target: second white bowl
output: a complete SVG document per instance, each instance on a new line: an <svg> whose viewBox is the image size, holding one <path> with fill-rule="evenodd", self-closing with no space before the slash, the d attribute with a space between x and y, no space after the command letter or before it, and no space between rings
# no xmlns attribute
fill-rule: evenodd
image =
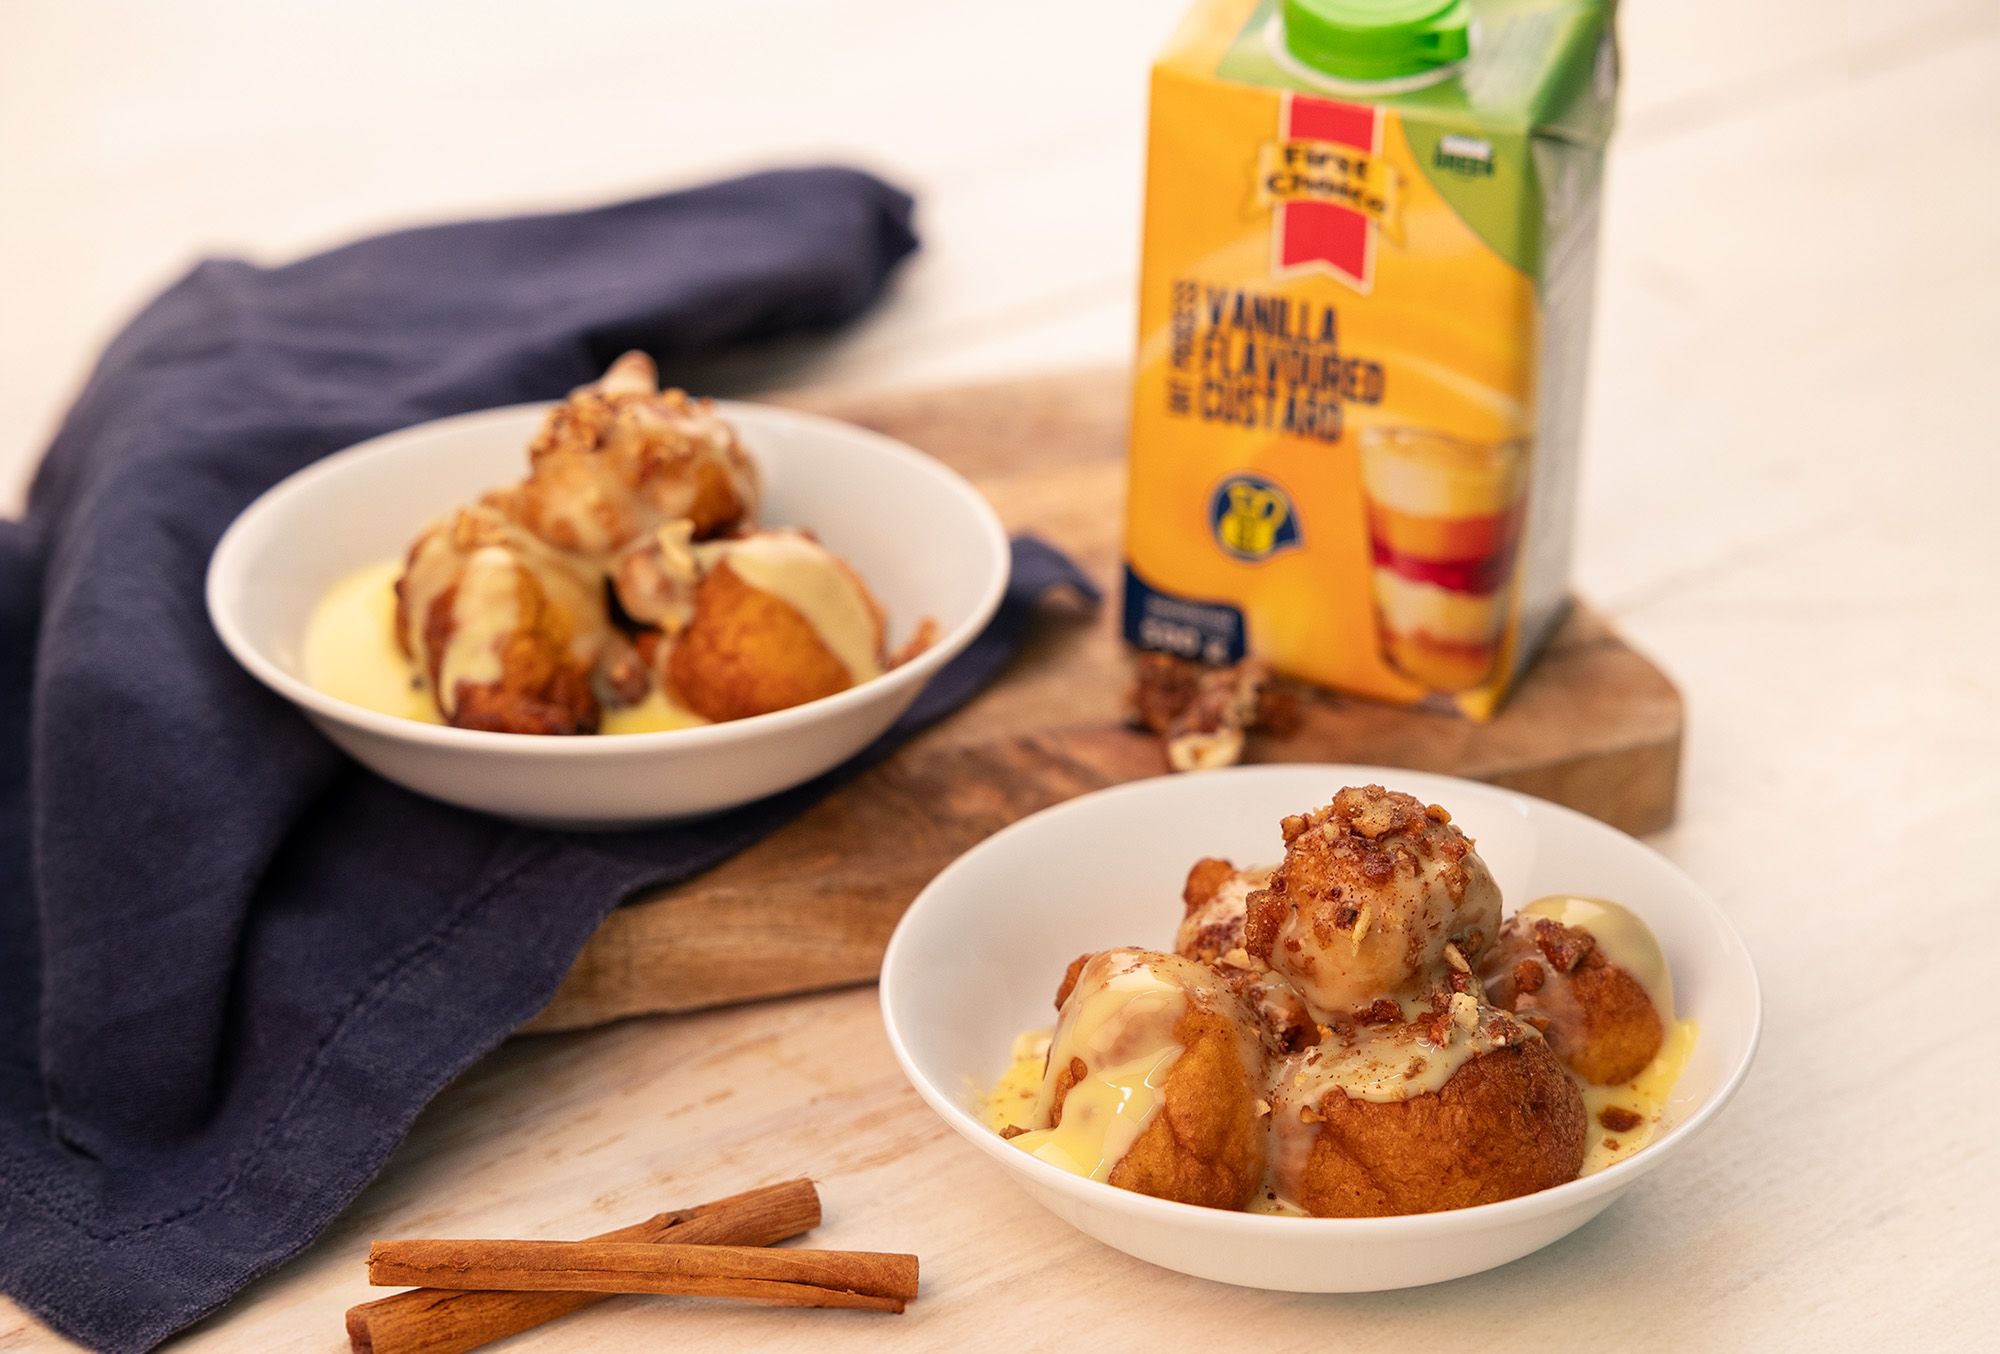
<svg viewBox="0 0 2000 1354"><path fill-rule="evenodd" d="M1083 796L1025 819L981 843L938 876L906 913L885 955L879 995L892 1047L914 1087L945 1121L1059 1217L1111 1246L1171 1270L1239 1285L1299 1292L1359 1292L1415 1286L1471 1274L1524 1256L1586 1223L1644 1174L1665 1165L1723 1107L1748 1071L1761 1024L1758 985L1749 955L1715 902L1664 858L1626 835L1569 809L1483 784L1387 768L1341 765L1251 767L1145 781ZM1513 1200L1449 1212L1385 1218L1319 1219L1228 1212L1161 1200L1081 1177L1021 1152L984 1126L977 1101L1007 1067L1011 1042L1020 1031L1054 1024L1052 996L1067 964L1081 953L1122 945L1170 948L1186 872L1200 856L1222 856L1244 865L1275 863L1282 853L1278 818L1326 803L1340 787L1376 782L1450 809L1489 865L1511 910L1545 894L1576 893L1620 900L1652 926L1669 960L1680 1014L1700 1027L1691 1057L1650 1145L1596 1174Z"/></svg>
<svg viewBox="0 0 2000 1354"><path fill-rule="evenodd" d="M307 621L329 585L361 567L402 554L426 521L524 473L527 445L548 406L516 406L436 421L380 437L318 462L265 492L230 526L213 554L207 582L209 616L226 647L258 680L295 703L335 743L379 773L427 796L529 822L573 828L616 828L713 813L801 784L852 756L892 725L943 665L969 645L995 612L1007 584L1010 558L1005 532L989 505L962 477L901 442L833 420L769 406L718 401L764 472L766 522L806 527L853 564L889 612L892 648L926 615L939 623L939 640L917 659L845 692L776 713L691 729L614 736L538 737L433 726L365 709L327 695L305 680L301 655Z"/></svg>

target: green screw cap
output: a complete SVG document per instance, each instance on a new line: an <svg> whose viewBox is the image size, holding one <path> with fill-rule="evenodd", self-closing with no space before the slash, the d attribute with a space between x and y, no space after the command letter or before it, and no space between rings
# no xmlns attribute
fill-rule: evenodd
<svg viewBox="0 0 2000 1354"><path fill-rule="evenodd" d="M1369 82L1410 77L1461 60L1468 55L1470 12L1467 0L1282 0L1285 43L1291 55L1311 68L1338 79Z"/></svg>

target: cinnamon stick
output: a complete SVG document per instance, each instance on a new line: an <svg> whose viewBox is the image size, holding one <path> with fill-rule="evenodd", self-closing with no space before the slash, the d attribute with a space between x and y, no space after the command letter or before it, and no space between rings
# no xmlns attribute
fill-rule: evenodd
<svg viewBox="0 0 2000 1354"><path fill-rule="evenodd" d="M598 1292L475 1292L457 1288L419 1288L352 1307L345 1320L354 1354L462 1354L603 1300L610 1294ZM591 1239L636 1243L765 1245L798 1236L818 1225L821 1215L819 1199L811 1180L798 1179L655 1216Z"/></svg>
<svg viewBox="0 0 2000 1354"><path fill-rule="evenodd" d="M861 1307L897 1311L916 1294L918 1263L914 1255L830 1250L781 1250L732 1245L661 1245L600 1241L566 1242L503 1240L402 1240L375 1242L368 1257L371 1284L451 1285L465 1290L553 1291L716 1296L803 1306Z"/></svg>

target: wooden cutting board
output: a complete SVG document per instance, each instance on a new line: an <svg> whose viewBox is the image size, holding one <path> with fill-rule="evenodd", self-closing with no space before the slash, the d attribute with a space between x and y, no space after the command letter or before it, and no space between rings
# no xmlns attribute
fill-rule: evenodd
<svg viewBox="0 0 2000 1354"><path fill-rule="evenodd" d="M906 439L967 475L985 492L1011 530L1031 530L1065 550L1105 586L1106 604L1095 614L1057 599L1042 613L1023 651L995 687L770 838L704 875L618 910L592 939L530 1033L587 1027L638 1013L680 1011L873 980L894 922L926 882L958 854L1014 819L1077 794L1165 771L1158 741L1122 726L1127 659L1114 631L1122 513L1126 386L1123 373L1109 371L912 394L780 398ZM1580 605L1497 720L1487 725L1327 695L1307 699L1297 728L1282 738L1252 735L1249 760L1371 762L1460 775L1552 798L1637 834L1665 827L1673 815L1681 749L1682 703L1670 680Z"/></svg>

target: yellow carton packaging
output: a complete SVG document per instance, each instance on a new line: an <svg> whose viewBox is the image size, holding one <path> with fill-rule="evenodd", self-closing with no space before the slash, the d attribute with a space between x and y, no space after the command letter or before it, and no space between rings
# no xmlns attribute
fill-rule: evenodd
<svg viewBox="0 0 2000 1354"><path fill-rule="evenodd" d="M1389 701L1437 705L1485 720L1563 612L1602 163L1616 80L1611 5L1582 0L1201 0L1153 70L1139 341L1130 465L1124 629L1131 644L1219 663L1255 654L1298 678Z"/></svg>

